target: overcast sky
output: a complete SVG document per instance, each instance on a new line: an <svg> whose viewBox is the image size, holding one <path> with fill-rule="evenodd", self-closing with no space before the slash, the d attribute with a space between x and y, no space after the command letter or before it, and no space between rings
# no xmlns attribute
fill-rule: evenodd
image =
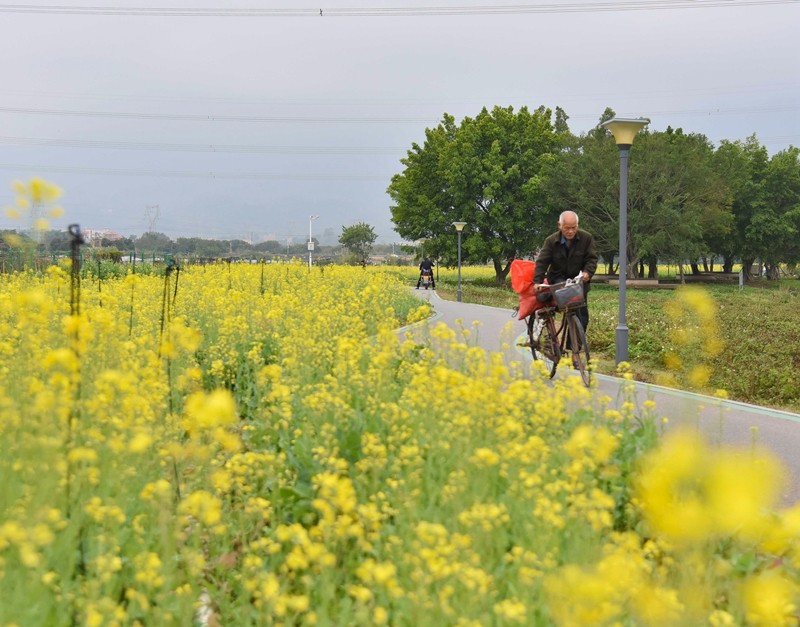
<svg viewBox="0 0 800 627"><path fill-rule="evenodd" d="M771 154L800 143L800 2L796 0L629 0L625 2L547 1L509 4L507 0L383 0L334 2L226 0L125 0L47 5L17 0L16 4L0 4L0 177L0 204L12 204L11 180L40 176L63 187L65 213L53 227L79 223L83 229L109 228L129 237L152 229L176 236L305 241L311 215L320 215L313 225L314 237L336 239L343 227L362 221L373 225L382 243L400 242L392 226L386 189L407 150L448 112L458 119L495 106L564 107L573 133L590 130L607 106L621 116L650 117L653 131L674 127L705 134L712 141L744 139L754 133ZM25 227L1 214L0 228Z"/></svg>

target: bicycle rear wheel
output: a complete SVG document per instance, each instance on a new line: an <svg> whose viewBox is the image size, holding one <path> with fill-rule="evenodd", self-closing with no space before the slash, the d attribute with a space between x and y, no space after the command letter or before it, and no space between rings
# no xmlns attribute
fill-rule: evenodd
<svg viewBox="0 0 800 627"><path fill-rule="evenodd" d="M554 376L561 356L561 349L558 342L553 315L538 317L531 315L528 320L528 334L533 360L542 362L551 379Z"/></svg>
<svg viewBox="0 0 800 627"><path fill-rule="evenodd" d="M575 314L569 315L568 328L568 349L572 356L573 366L579 371L584 384L588 387L591 381L591 373L589 367L590 354L583 327L581 322Z"/></svg>

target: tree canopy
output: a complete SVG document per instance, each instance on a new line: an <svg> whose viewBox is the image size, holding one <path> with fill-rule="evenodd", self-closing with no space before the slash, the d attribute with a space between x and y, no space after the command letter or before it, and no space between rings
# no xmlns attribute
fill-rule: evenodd
<svg viewBox="0 0 800 627"><path fill-rule="evenodd" d="M619 152L611 134L600 124L616 115L607 107L595 128L578 137L569 132L566 113L557 107L554 114L543 106L530 113L527 108L496 107L456 124L454 117L446 113L438 127L426 129L423 145L414 143L401 162L405 169L393 177L387 190L394 203L390 209L397 233L409 241L424 241L425 252L445 263L454 263L457 237L452 222L464 221L463 251L466 262L493 262L498 281L504 280L513 259L536 251L546 235L554 230L558 214L569 208L579 213L581 227L592 232L609 273L614 272L619 246ZM629 166L627 255L631 276L656 276L658 261L689 262L696 273L700 264L722 256L724 270L730 271L735 258L741 260L747 272L755 259L762 259L773 272L779 263L800 261L800 151L793 147L769 157L754 135L743 142L723 141L716 150L706 136L668 127L665 132L642 130L631 148Z"/></svg>
<svg viewBox="0 0 800 627"><path fill-rule="evenodd" d="M393 222L399 234L409 240L426 239L425 249L448 262L456 257L456 239L452 222L461 221L468 223L463 232L463 251L465 259L475 261L492 260L498 281L505 281L512 259L532 252L547 232L553 230L554 216L546 207L541 187L543 168L553 160L561 145L561 138L551 122L551 111L542 107L531 113L525 106L515 113L512 107L496 107L489 112L485 107L475 118L465 117L457 127L452 115L445 114L438 127L426 130L426 139L422 146L415 143L401 162L406 169L393 177L388 189L394 204L391 208ZM566 118L559 109L557 117L560 128L566 127Z"/></svg>
<svg viewBox="0 0 800 627"><path fill-rule="evenodd" d="M355 260L359 263L366 263L372 251L372 248L377 236L372 226L364 222L360 222L348 227L342 227L342 233L338 240L341 245L346 248Z"/></svg>

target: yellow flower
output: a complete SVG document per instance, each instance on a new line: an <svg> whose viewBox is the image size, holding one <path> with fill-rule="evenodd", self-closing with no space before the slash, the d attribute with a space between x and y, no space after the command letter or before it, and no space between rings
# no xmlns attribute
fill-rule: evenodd
<svg viewBox="0 0 800 627"><path fill-rule="evenodd" d="M797 624L795 600L798 594L798 588L786 575L774 570L768 570L748 578L742 585L742 593L748 624L769 627L775 627Z"/></svg>
<svg viewBox="0 0 800 627"><path fill-rule="evenodd" d="M186 399L185 411L187 418L186 426L190 433L201 431L207 431L215 427L229 425L236 422L237 418L235 401L231 393L227 390L218 389L209 393L195 392Z"/></svg>
<svg viewBox="0 0 800 627"><path fill-rule="evenodd" d="M27 187L27 193L32 201L36 203L47 202L53 201L61 195L62 191L57 185L50 183L38 177L30 178Z"/></svg>
<svg viewBox="0 0 800 627"><path fill-rule="evenodd" d="M156 481L146 484L140 493L140 497L144 500L149 500L153 499L160 500L166 500L170 498L173 492L171 484L162 478Z"/></svg>
<svg viewBox="0 0 800 627"><path fill-rule="evenodd" d="M470 459L474 464L481 466L494 466L498 464L500 460L500 457L497 452L489 448L477 448Z"/></svg>
<svg viewBox="0 0 800 627"><path fill-rule="evenodd" d="M28 568L36 568L40 566L42 562L42 556L34 545L26 542L19 545L18 549L21 562Z"/></svg>
<svg viewBox="0 0 800 627"><path fill-rule="evenodd" d="M372 591L368 588L364 586L354 584L350 584L347 589L348 594L358 601L362 603L367 603L372 600L373 595Z"/></svg>
<svg viewBox="0 0 800 627"><path fill-rule="evenodd" d="M222 516L222 505L221 501L210 493L204 490L198 490L186 496L177 509L179 513L185 516L190 516L209 526L214 525L220 521Z"/></svg>
<svg viewBox="0 0 800 627"><path fill-rule="evenodd" d="M659 448L644 456L636 482L636 493L648 522L654 530L679 543L702 541L710 535L749 534L757 537L763 527L765 511L774 505L782 484L784 470L773 456L762 452L738 451L734 449L710 450L695 433L685 430L678 430L667 435Z"/></svg>
<svg viewBox="0 0 800 627"><path fill-rule="evenodd" d="M518 600L510 599L506 599L493 605L493 612L503 621L507 621L513 623L525 623L527 617L525 604Z"/></svg>
<svg viewBox="0 0 800 627"><path fill-rule="evenodd" d="M673 352L668 352L664 358L665 363L665 367L671 370L677 370L682 367L683 361L679 355Z"/></svg>
<svg viewBox="0 0 800 627"><path fill-rule="evenodd" d="M703 388L708 384L711 373L711 368L705 364L696 364L690 371L688 375L689 381L694 388Z"/></svg>
<svg viewBox="0 0 800 627"><path fill-rule="evenodd" d="M388 621L389 615L387 609L382 606L376 606L373 612L373 623L376 625L385 625Z"/></svg>
<svg viewBox="0 0 800 627"><path fill-rule="evenodd" d="M134 578L139 583L154 587L160 587L164 582L164 578L162 570L162 562L158 554L151 552L146 552L135 556L134 563L136 570Z"/></svg>
<svg viewBox="0 0 800 627"><path fill-rule="evenodd" d="M722 610L715 610L709 615L708 624L712 627L734 627L736 624L734 617L726 611Z"/></svg>
<svg viewBox="0 0 800 627"><path fill-rule="evenodd" d="M563 447L571 457L576 458L586 455L599 463L607 462L618 445L618 439L604 427L595 427L591 425L583 424L575 428L569 439Z"/></svg>
<svg viewBox="0 0 800 627"><path fill-rule="evenodd" d="M131 452L140 453L148 449L153 442L153 438L149 433L142 431L138 431L130 441L128 447Z"/></svg>

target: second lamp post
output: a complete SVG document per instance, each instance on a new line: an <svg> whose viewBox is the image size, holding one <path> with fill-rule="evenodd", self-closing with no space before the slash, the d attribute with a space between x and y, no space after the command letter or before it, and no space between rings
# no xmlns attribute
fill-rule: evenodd
<svg viewBox="0 0 800 627"><path fill-rule="evenodd" d="M619 118L614 118L600 124L612 133L619 148L620 160L619 241L619 318L616 330L616 364L628 360L628 328L626 320L626 290L627 268L627 216L628 154L636 134L651 121L646 118L631 119Z"/></svg>
<svg viewBox="0 0 800 627"><path fill-rule="evenodd" d="M457 231L458 235L458 276L457 297L457 301L460 302L462 301L461 274L461 234L466 222L452 222L453 225Z"/></svg>

